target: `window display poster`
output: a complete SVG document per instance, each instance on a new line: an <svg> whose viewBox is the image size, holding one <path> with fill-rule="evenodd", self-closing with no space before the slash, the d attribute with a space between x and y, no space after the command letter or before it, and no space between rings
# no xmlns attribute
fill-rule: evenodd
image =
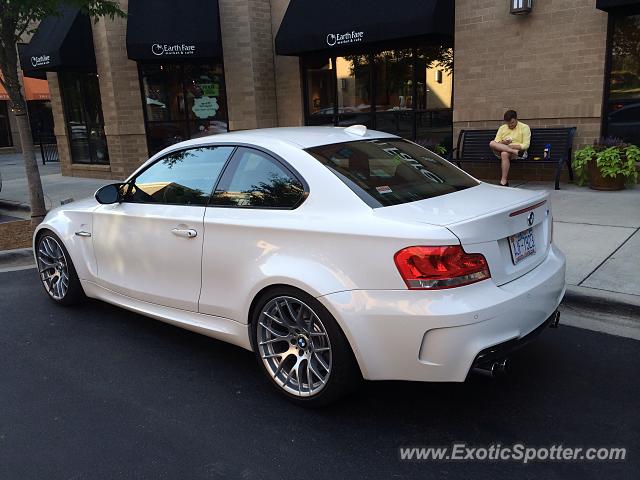
<svg viewBox="0 0 640 480"><path fill-rule="evenodd" d="M217 98L213 98L206 96L194 99L193 104L192 110L196 117L204 119L208 118L215 117L217 112L220 107L218 103Z"/></svg>

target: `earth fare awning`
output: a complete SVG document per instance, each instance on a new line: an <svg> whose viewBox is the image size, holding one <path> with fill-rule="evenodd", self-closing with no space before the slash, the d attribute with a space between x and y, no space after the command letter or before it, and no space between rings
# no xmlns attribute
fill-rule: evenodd
<svg viewBox="0 0 640 480"><path fill-rule="evenodd" d="M96 67L90 19L77 8L62 5L59 15L45 18L40 23L29 44L19 48L21 66L26 76L38 76L37 72L72 70L95 71Z"/></svg>
<svg viewBox="0 0 640 480"><path fill-rule="evenodd" d="M450 0L370 0L366 2L359 0L291 0L275 39L276 53L280 55L300 55L308 52L355 47L361 44L365 44L429 36L443 36L452 37L454 29L454 2Z"/></svg>
<svg viewBox="0 0 640 480"><path fill-rule="evenodd" d="M191 58L216 58L222 56L218 2L214 0L182 0L178 2L151 0L129 0L126 43L128 58L134 60L154 60L158 61L187 60Z"/></svg>

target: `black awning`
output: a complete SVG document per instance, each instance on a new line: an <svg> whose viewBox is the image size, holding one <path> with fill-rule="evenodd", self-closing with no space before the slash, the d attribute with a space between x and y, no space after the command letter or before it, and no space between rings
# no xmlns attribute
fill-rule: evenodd
<svg viewBox="0 0 640 480"><path fill-rule="evenodd" d="M31 78L46 79L46 71L41 71L33 70L31 67L30 54L29 56L28 49L29 45L25 43L18 43L17 46L18 55L23 73L23 76Z"/></svg>
<svg viewBox="0 0 640 480"><path fill-rule="evenodd" d="M596 0L596 8L607 11L622 7L635 6L640 6L640 0Z"/></svg>
<svg viewBox="0 0 640 480"><path fill-rule="evenodd" d="M275 39L276 53L280 55L300 55L304 53L324 50L347 49L366 44L404 40L419 37L453 37L454 25L454 2L450 0L395 0L391 3L387 0L370 0L366 3L359 0L291 0Z"/></svg>
<svg viewBox="0 0 640 480"><path fill-rule="evenodd" d="M216 58L222 56L218 2L213 0L183 0L176 2L169 0L129 0L126 42L128 57L133 60L183 60L191 58Z"/></svg>
<svg viewBox="0 0 640 480"><path fill-rule="evenodd" d="M58 16L48 17L41 21L29 44L18 50L24 75L33 76L40 72L70 70L78 70L95 71L96 67L90 18L80 13L79 9L63 5Z"/></svg>

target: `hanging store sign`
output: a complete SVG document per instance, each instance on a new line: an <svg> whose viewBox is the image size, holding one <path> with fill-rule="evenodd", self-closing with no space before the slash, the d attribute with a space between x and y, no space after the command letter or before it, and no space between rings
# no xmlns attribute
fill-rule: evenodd
<svg viewBox="0 0 640 480"><path fill-rule="evenodd" d="M178 55L179 56L193 55L195 53L196 47L195 45L177 44L170 45L166 44L162 44L154 43L151 47L151 52L156 56Z"/></svg>
<svg viewBox="0 0 640 480"><path fill-rule="evenodd" d="M326 36L326 41L327 45L331 47L341 45L356 43L363 41L364 37L364 31L350 31L352 32L338 33L331 33Z"/></svg>
<svg viewBox="0 0 640 480"><path fill-rule="evenodd" d="M39 56L32 56L31 59L31 63L32 67L37 67L49 65L51 61L50 55L41 55Z"/></svg>

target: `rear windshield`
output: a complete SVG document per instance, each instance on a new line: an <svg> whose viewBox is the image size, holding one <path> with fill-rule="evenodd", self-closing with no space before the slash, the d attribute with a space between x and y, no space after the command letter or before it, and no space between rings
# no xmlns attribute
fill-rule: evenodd
<svg viewBox="0 0 640 480"><path fill-rule="evenodd" d="M436 197L478 185L477 181L442 158L422 147L401 139L378 139L356 141L315 147L305 150L331 170L364 201L373 208L396 205Z"/></svg>

